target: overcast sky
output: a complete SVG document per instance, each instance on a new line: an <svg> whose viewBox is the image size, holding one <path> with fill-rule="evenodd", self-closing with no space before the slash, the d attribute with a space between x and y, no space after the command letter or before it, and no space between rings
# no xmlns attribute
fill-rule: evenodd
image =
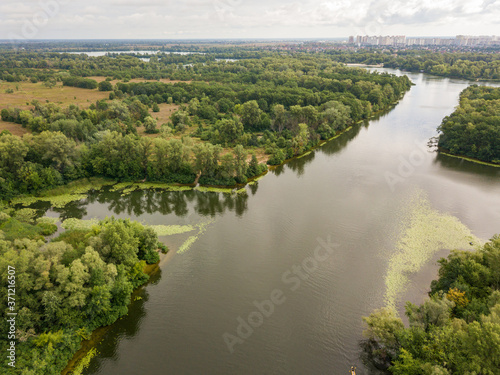
<svg viewBox="0 0 500 375"><path fill-rule="evenodd" d="M318 0L291 1L277 0L70 0L0 0L0 39L65 39L110 38L127 39L134 38L165 39L236 38L331 38L357 35L453 36L459 34L484 35L500 35L500 0L336 0L332 1Z"/></svg>

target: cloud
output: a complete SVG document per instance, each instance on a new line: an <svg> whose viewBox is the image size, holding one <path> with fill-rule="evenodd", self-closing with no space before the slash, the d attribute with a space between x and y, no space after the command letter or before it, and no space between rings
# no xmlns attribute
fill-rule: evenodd
<svg viewBox="0 0 500 375"><path fill-rule="evenodd" d="M62 32L66 38L120 38L124 37L149 38L164 38L170 35L188 38L275 37L334 37L355 34L391 34L422 35L423 30L427 35L480 34L494 34L498 27L500 16L500 0L321 0L288 1L284 0L115 0L66 0L59 10L39 32L45 37L60 38ZM9 32L14 32L32 19L34 14L40 10L40 2L49 2L62 0L28 0L21 4L16 0L2 0L0 7L0 39L6 38Z"/></svg>

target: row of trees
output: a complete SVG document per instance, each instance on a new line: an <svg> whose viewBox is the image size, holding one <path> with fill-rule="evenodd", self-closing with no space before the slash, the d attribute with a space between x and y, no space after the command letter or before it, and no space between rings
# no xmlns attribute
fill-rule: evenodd
<svg viewBox="0 0 500 375"><path fill-rule="evenodd" d="M351 52L341 51L332 51L327 53L335 60L347 63L378 64L384 64L384 67L397 68L408 71L417 72L424 71L424 72L447 77L463 78L473 80L481 79L484 80L500 80L500 59L498 53L474 52L436 52L417 49L419 50L408 50L388 51L372 50Z"/></svg>
<svg viewBox="0 0 500 375"><path fill-rule="evenodd" d="M97 134L92 142L80 145L60 132L45 131L37 135L27 135L22 138L8 134L0 135L0 199L7 199L19 194L32 193L66 183L82 177L103 176L123 181L135 181L147 179L151 181L184 183L189 184L194 182L197 174L201 175L200 184L233 185L246 182L248 178L261 174L266 170L265 165L259 164L255 155L247 162L248 152L240 145L236 146L233 152L222 154L222 147L209 144L194 144L189 138L168 140L161 138L152 139L139 137L108 130Z"/></svg>
<svg viewBox="0 0 500 375"><path fill-rule="evenodd" d="M481 86L474 85L466 89L461 93L459 106L451 115L444 118L442 123L438 129L440 133L438 143L439 147L453 154L473 158L487 162L491 162L500 164L500 88Z"/></svg>
<svg viewBox="0 0 500 375"><path fill-rule="evenodd" d="M440 259L439 279L431 283L430 299L419 306L407 302L406 311L410 326L406 329L400 318L391 310L382 309L365 318L367 328L364 333L367 339L363 344L366 359L368 363L388 373L400 375L463 374L499 374L500 365L500 236L496 236L478 252L455 251L446 259Z"/></svg>

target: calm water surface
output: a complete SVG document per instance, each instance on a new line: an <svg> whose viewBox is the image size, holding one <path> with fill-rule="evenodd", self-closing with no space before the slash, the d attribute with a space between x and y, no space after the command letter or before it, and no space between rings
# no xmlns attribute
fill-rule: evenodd
<svg viewBox="0 0 500 375"><path fill-rule="evenodd" d="M500 230L500 168L493 168L438 155L422 146L434 135L443 117L451 113L458 102L459 92L470 84L465 81L438 78L412 73L410 77L416 85L393 110L368 124L363 124L311 153L270 173L256 185L248 188L248 195L235 197L212 193L186 192L137 192L125 197L117 193L101 193L73 206L62 215L86 218L114 216L135 219L148 224L178 225L208 223L206 232L183 254L174 254L190 234L178 235L162 238L173 250L162 264L161 271L140 293L143 299L132 304L129 315L111 327L98 347L99 354L84 374L205 374L346 374L353 363L358 365L358 375L367 373L358 359L363 317L384 305L384 277L388 264L388 256L394 251L402 212L415 191L424 191L435 210L455 216L484 241ZM246 319L256 309L254 302L268 299L274 289L282 290L281 304L243 341L235 345L231 354L222 336L226 333L236 335L239 317ZM290 279L290 270L312 256L319 243L319 239L335 243L334 252L298 283ZM433 261L412 278L413 301L419 302L423 299L436 268ZM398 175L398 167L412 156L420 155L418 165L392 188L386 181L387 172Z"/></svg>

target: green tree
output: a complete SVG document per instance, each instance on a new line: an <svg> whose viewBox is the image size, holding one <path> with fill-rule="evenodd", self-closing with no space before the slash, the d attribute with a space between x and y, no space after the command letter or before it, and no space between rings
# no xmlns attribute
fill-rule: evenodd
<svg viewBox="0 0 500 375"><path fill-rule="evenodd" d="M113 86L111 82L107 81L103 81L99 83L98 86L99 91L113 91Z"/></svg>

